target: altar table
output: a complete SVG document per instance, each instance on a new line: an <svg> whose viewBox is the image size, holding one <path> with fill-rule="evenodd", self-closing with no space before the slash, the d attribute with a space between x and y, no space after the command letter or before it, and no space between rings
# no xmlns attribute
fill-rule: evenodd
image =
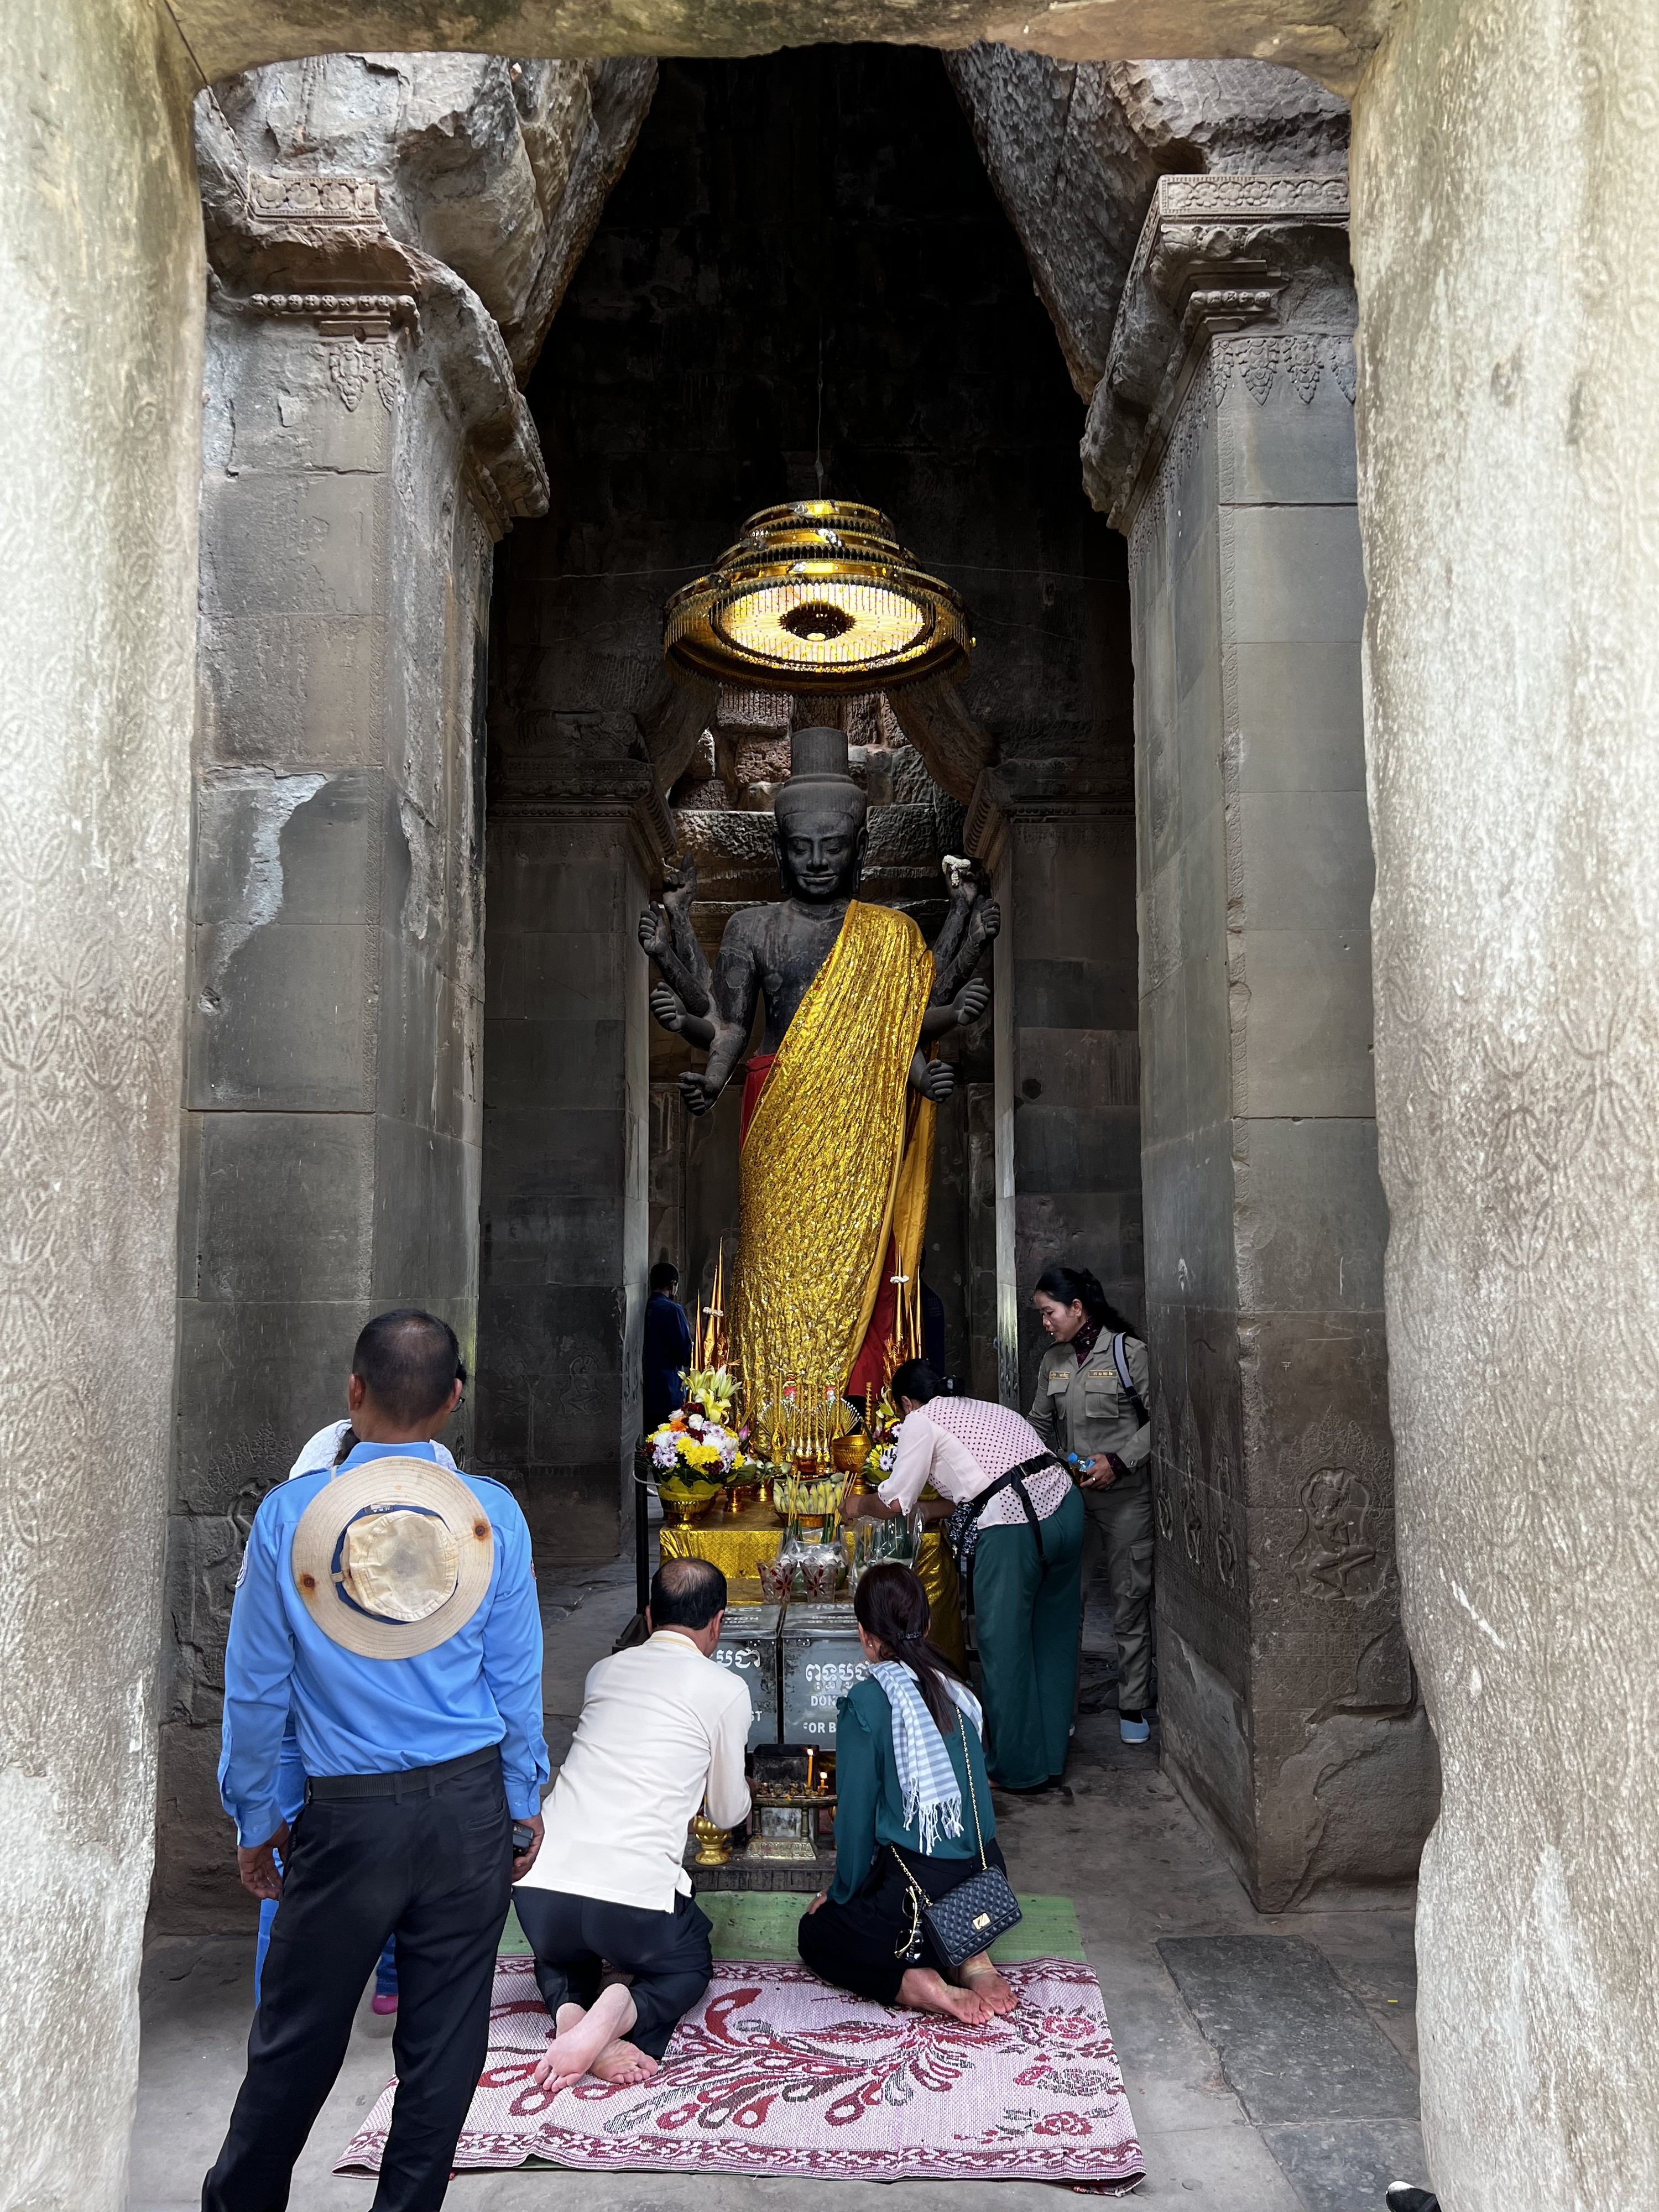
<svg viewBox="0 0 1659 2212"><path fill-rule="evenodd" d="M759 1501L737 1513L717 1508L700 1521L672 1526L665 1522L659 1533L659 1559L702 1558L719 1567L732 1585L751 1582L756 1585L750 1601L759 1601L759 1564L775 1556L785 1532L769 1508ZM924 1529L915 1568L930 1601L930 1633L934 1643L959 1668L965 1668L966 1656L957 1567L939 1525ZM739 1601L750 1593L733 1589L733 1601ZM850 1530L843 1529L843 1540L850 1540Z"/></svg>

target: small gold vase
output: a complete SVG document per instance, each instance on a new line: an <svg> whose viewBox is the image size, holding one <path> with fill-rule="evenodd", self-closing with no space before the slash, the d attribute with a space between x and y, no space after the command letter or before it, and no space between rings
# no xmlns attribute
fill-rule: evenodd
<svg viewBox="0 0 1659 2212"><path fill-rule="evenodd" d="M732 1848L729 1832L717 1826L704 1812L699 1812L693 1822L693 1832L698 1845L695 1863L697 1866L709 1868L723 1865L731 1858Z"/></svg>
<svg viewBox="0 0 1659 2212"><path fill-rule="evenodd" d="M861 1476L871 1448L867 1434L859 1431L838 1437L834 1440L831 1449L832 1464L837 1472Z"/></svg>

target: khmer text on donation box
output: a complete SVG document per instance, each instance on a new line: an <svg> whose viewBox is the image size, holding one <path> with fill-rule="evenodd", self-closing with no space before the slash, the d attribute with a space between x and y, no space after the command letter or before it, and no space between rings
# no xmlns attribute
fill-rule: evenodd
<svg viewBox="0 0 1659 2212"><path fill-rule="evenodd" d="M774 1605L729 1607L714 1656L716 1662L734 1671L748 1689L754 1713L746 1747L779 1743L778 1641L781 1607Z"/></svg>
<svg viewBox="0 0 1659 2212"><path fill-rule="evenodd" d="M836 1737L836 1711L839 1699L869 1673L850 1604L789 1604L781 1639L782 1741L833 1748Z"/></svg>

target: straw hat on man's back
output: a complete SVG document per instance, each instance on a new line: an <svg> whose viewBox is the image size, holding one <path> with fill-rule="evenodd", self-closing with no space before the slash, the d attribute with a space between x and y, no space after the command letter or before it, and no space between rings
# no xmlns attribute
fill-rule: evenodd
<svg viewBox="0 0 1659 2212"><path fill-rule="evenodd" d="M297 1590L314 1621L336 1644L362 1656L387 1659L408 1658L441 1646L471 1618L489 1589L494 1560L493 1532L483 1506L459 1475L424 1458L386 1455L344 1470L311 1499L294 1531L291 1567Z"/></svg>

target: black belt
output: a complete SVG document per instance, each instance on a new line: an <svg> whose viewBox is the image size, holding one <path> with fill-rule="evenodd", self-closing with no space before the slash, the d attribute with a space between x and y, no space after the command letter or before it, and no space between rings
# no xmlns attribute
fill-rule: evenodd
<svg viewBox="0 0 1659 2212"><path fill-rule="evenodd" d="M1012 1486L1035 1538L1040 1565L1046 1568L1047 1562L1039 1519L1025 1486L1024 1477L1061 1464L1052 1452L1045 1450L1007 1470L970 1500L957 1506L947 1522L946 1540L957 1559L959 1572L966 1572L971 1583L972 1560L977 1538L979 1516L997 1494Z"/></svg>
<svg viewBox="0 0 1659 2212"><path fill-rule="evenodd" d="M401 1796L429 1790L440 1783L490 1764L499 1764L501 1746L495 1743L441 1763L412 1769L356 1775L318 1776L307 1778L307 1798L346 1800Z"/></svg>

